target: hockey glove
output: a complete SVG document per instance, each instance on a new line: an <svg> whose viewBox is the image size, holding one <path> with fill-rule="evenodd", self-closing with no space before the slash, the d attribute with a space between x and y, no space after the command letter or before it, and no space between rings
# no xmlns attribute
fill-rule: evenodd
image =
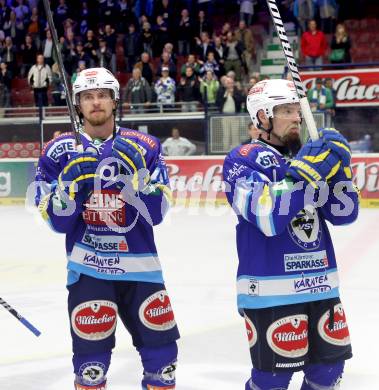
<svg viewBox="0 0 379 390"><path fill-rule="evenodd" d="M146 168L146 162L142 150L137 143L128 138L117 136L113 143L113 148L112 155L119 160L119 172L125 176L127 180L131 181L134 191L142 190L150 181L150 176L148 171Z"/></svg>
<svg viewBox="0 0 379 390"><path fill-rule="evenodd" d="M80 153L70 159L58 177L58 190L63 191L67 194L70 200L74 200L83 203L89 196L94 188L94 180L99 162L98 157L90 153Z"/></svg>
<svg viewBox="0 0 379 390"><path fill-rule="evenodd" d="M351 149L349 144L345 137L334 128L321 128L319 132L320 139L322 139L332 151L338 155L341 160L343 167L349 167L351 159Z"/></svg>
<svg viewBox="0 0 379 390"><path fill-rule="evenodd" d="M308 141L300 150L296 156L292 161L286 175L292 176L295 180L302 181L306 181L314 187L314 188L319 189L317 182L325 182L334 176L338 171L341 165L341 161L337 155L331 151L327 144L321 139L314 141Z"/></svg>

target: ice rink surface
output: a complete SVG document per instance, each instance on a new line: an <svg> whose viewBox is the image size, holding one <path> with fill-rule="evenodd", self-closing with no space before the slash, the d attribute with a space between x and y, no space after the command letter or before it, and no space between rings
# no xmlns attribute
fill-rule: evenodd
<svg viewBox="0 0 379 390"><path fill-rule="evenodd" d="M229 208L185 209L179 207L171 210L165 222L156 228L156 241L168 289L182 337L179 343L179 363L177 373L177 390L242 390L250 372L250 362L244 322L236 310L235 276L237 263L234 234L236 220ZM36 216L21 207L0 207L0 295L43 332L38 339L4 309L0 307L0 390L71 390L73 379L71 364L71 345L66 307L65 271L64 236L53 232ZM379 389L379 368L378 364L379 342L377 327L379 323L379 241L378 232L379 210L362 209L358 221L349 226L331 228L340 271L341 294L347 315L355 357L347 363L341 390L368 390ZM138 390L142 371L138 355L131 346L131 338L120 325L117 331L117 342L108 376L109 390ZM290 390L299 389L302 375L298 374L291 381Z"/></svg>

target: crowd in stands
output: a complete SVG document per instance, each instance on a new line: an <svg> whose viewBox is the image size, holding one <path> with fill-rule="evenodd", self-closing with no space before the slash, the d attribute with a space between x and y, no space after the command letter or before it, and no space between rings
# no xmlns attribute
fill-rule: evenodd
<svg viewBox="0 0 379 390"><path fill-rule="evenodd" d="M257 43L249 25L255 22L254 13L260 2L256 0L239 0L240 19L233 24L229 22L214 25L216 12L213 0L97 0L76 2L72 0L54 0L51 4L59 40L59 47L66 71L73 82L81 69L98 66L107 68L117 75L128 75L122 79L124 107L136 112L142 112L156 103L169 109L178 101L183 111L197 111L199 101L216 107L222 112L237 112L244 109L244 96L251 86L250 81L260 77L256 75ZM61 81L56 52L44 13L42 0L0 0L0 106L7 107L11 106L11 80L15 77L27 79L34 93L35 106L65 105L65 92ZM324 61L329 45L324 33L333 31L338 15L338 8L335 0L278 0L286 22L294 21L301 34L302 56L307 64L318 65ZM350 62L350 39L343 24L338 24L331 43L330 62ZM321 30L317 29L315 17L320 21Z"/></svg>
<svg viewBox="0 0 379 390"><path fill-rule="evenodd" d="M255 48L253 36L244 19L234 28L227 22L215 32L212 17L214 10L212 1L180 1L166 0L152 1L110 0L82 1L78 3L68 0L50 1L59 40L59 47L67 73L73 82L81 69L98 66L109 68L114 74L127 73L131 76L124 90L125 102L133 109L143 110L141 103L147 106L152 102L169 105L177 101L183 102L182 110L197 110L196 103L205 99L210 103L216 103L216 95L221 85L219 79L229 71L233 71L238 82L249 74L249 67L255 58ZM57 55L44 13L43 2L38 0L0 0L0 61L6 69L0 80L2 85L1 104L6 107L10 105L11 87L9 80L15 77L26 78L34 93L35 105L65 104L65 97L57 65ZM48 102L48 87L53 101Z"/></svg>

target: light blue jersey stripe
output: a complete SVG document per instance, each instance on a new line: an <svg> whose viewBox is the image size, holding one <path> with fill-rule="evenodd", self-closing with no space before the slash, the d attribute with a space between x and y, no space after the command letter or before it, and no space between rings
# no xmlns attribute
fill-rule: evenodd
<svg viewBox="0 0 379 390"><path fill-rule="evenodd" d="M136 272L130 272L120 275L111 275L103 273L100 273L89 267L80 264L74 263L69 261L67 267L69 269L68 286L76 281L75 275L70 275L70 271L73 271L79 274L83 274L99 279L111 280L120 281L138 281L154 283L164 283L162 271Z"/></svg>
<svg viewBox="0 0 379 390"><path fill-rule="evenodd" d="M238 294L237 299L238 308L256 309L275 306L279 306L293 304L315 301L332 298L339 297L339 288L334 288L328 292L322 293L308 294L286 295L267 296L259 297L255 296L251 296L244 294Z"/></svg>

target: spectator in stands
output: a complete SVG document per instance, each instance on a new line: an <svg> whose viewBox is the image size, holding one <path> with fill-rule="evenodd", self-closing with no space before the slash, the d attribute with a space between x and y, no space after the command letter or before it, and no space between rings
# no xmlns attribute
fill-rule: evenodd
<svg viewBox="0 0 379 390"><path fill-rule="evenodd" d="M16 0L17 7L16 5L13 9L16 15L16 18L23 21L26 24L24 25L28 25L30 21L30 11L29 7L25 4L24 5L24 0Z"/></svg>
<svg viewBox="0 0 379 390"><path fill-rule="evenodd" d="M180 136L180 131L176 128L172 129L171 137L167 138L162 144L162 148L164 156L184 156L193 155L196 151L196 146L192 143L186 138Z"/></svg>
<svg viewBox="0 0 379 390"><path fill-rule="evenodd" d="M257 3L257 0L241 0L240 3L240 21L244 21L249 27L252 23L252 19L254 14L254 5L258 4Z"/></svg>
<svg viewBox="0 0 379 390"><path fill-rule="evenodd" d="M87 67L87 65L85 61L81 60L79 60L77 66L77 67L75 71L72 75L71 80L71 84L74 84L75 82L77 77L81 71L86 69Z"/></svg>
<svg viewBox="0 0 379 390"><path fill-rule="evenodd" d="M7 68L7 64L6 63L2 61L0 64L0 107L6 108L11 106L11 82L12 78L10 73Z"/></svg>
<svg viewBox="0 0 379 390"><path fill-rule="evenodd" d="M152 64L150 60L150 56L148 52L143 52L141 55L141 59L142 60L137 63L136 62L135 68L136 68L140 69L142 76L148 83L150 85L152 84L154 75L154 69Z"/></svg>
<svg viewBox="0 0 379 390"><path fill-rule="evenodd" d="M198 17L194 25L194 28L193 33L195 37L200 37L203 32L207 32L209 36L212 36L213 30L213 28L210 19L206 17L205 11L201 10L200 10L198 14Z"/></svg>
<svg viewBox="0 0 379 390"><path fill-rule="evenodd" d="M181 12L181 18L179 22L177 31L178 43L178 51L179 55L185 56L190 53L191 46L191 42L193 35L193 31L194 29L187 9L183 9Z"/></svg>
<svg viewBox="0 0 379 390"><path fill-rule="evenodd" d="M250 122L248 125L248 132L249 138L242 142L242 144L248 144L252 142L252 140L254 140L259 138L259 130L255 127L253 122Z"/></svg>
<svg viewBox="0 0 379 390"><path fill-rule="evenodd" d="M243 50L241 55L242 59L242 64L244 68L247 75L255 62L256 56L255 48L255 44L252 32L247 26L245 21L241 20L238 27L235 31L235 37L240 43Z"/></svg>
<svg viewBox="0 0 379 390"><path fill-rule="evenodd" d="M173 79L175 80L176 78L176 66L172 59L171 60L169 52L165 51L162 54L160 63L157 70L157 75L161 75L162 73L163 67L165 67L169 69L169 76Z"/></svg>
<svg viewBox="0 0 379 390"><path fill-rule="evenodd" d="M214 106L216 102L217 93L219 89L220 85L214 73L210 70L208 70L205 75L205 77L200 79L200 90L203 102L211 106Z"/></svg>
<svg viewBox="0 0 379 390"><path fill-rule="evenodd" d="M21 46L21 64L20 75L23 79L28 74L29 70L32 66L34 64L37 53L37 49L30 35L26 35L25 37L25 41Z"/></svg>
<svg viewBox="0 0 379 390"><path fill-rule="evenodd" d="M64 106L66 103L66 97L64 88L60 73L58 64L55 62L52 66L51 92L53 100L53 106Z"/></svg>
<svg viewBox="0 0 379 390"><path fill-rule="evenodd" d="M350 48L351 50L351 42L346 30L344 24L339 24L336 26L336 30L331 42L331 52L329 57L330 63L350 63L351 61Z"/></svg>
<svg viewBox="0 0 379 390"><path fill-rule="evenodd" d="M198 81L197 77L194 72L192 67L186 68L186 73L185 77L181 77L177 90L178 100L182 102L182 112L190 112L197 111L197 103L200 99L199 81Z"/></svg>
<svg viewBox="0 0 379 390"><path fill-rule="evenodd" d="M64 39L62 36L63 40L61 51L62 52L63 60L65 68L69 75L72 75L73 71L75 71L75 66L73 62L74 56L75 56L76 40L73 31L69 31Z"/></svg>
<svg viewBox="0 0 379 390"><path fill-rule="evenodd" d="M175 64L177 63L177 59L174 51L174 47L172 43L168 42L164 45L163 49L162 54L165 52L169 54L169 57L173 62Z"/></svg>
<svg viewBox="0 0 379 390"><path fill-rule="evenodd" d="M231 71L229 70L234 70L236 74L236 80L239 81L241 80L242 68L242 54L243 48L240 42L238 42L232 32L228 32L227 36L227 40L225 44L226 48L225 61L224 67L226 72Z"/></svg>
<svg viewBox="0 0 379 390"><path fill-rule="evenodd" d="M235 72L231 70L232 71L228 71L226 75L227 77L233 80L234 84L235 87L240 91L242 91L242 86L240 82L236 80L236 74Z"/></svg>
<svg viewBox="0 0 379 390"><path fill-rule="evenodd" d="M115 74L117 69L116 68L116 50L117 36L115 30L112 26L111 24L106 24L104 30L104 32L102 36L105 40L107 43L107 47L112 53L111 64L110 64L112 73Z"/></svg>
<svg viewBox="0 0 379 390"><path fill-rule="evenodd" d="M157 96L157 102L165 106L172 106L175 102L175 98L176 84L173 78L169 77L169 68L166 66L162 66L162 76L156 82L154 88L155 92Z"/></svg>
<svg viewBox="0 0 379 390"><path fill-rule="evenodd" d="M22 19L17 19L16 17L16 13L12 10L10 13L9 18L4 22L3 27L4 32L6 37L10 37L15 45L19 46L23 41L25 34L25 27L24 23Z"/></svg>
<svg viewBox="0 0 379 390"><path fill-rule="evenodd" d="M0 27L2 30L5 21L9 19L10 11L11 13L11 8L7 5L7 1L5 0L0 0Z"/></svg>
<svg viewBox="0 0 379 390"><path fill-rule="evenodd" d="M130 104L130 107L133 112L142 113L144 112L144 106L150 106L152 99L152 92L149 84L146 79L142 77L141 69L137 68L133 68L132 76L128 82L125 91L124 101Z"/></svg>
<svg viewBox="0 0 379 390"><path fill-rule="evenodd" d="M63 23L69 16L69 9L67 5L65 0L59 0L59 3L54 13L55 24L57 29L58 35L58 36L62 36L64 33Z"/></svg>
<svg viewBox="0 0 379 390"><path fill-rule="evenodd" d="M200 69L200 75L203 76L204 76L206 72L210 70L213 73L217 76L219 77L220 75L220 68L216 60L215 61L215 56L214 52L210 51L207 56L207 61L205 62L204 63Z"/></svg>
<svg viewBox="0 0 379 390"><path fill-rule="evenodd" d="M29 25L27 29L27 33L31 36L37 47L39 47L40 43L40 39L39 35L40 29L40 20L37 7L33 7L31 12L30 21Z"/></svg>
<svg viewBox="0 0 379 390"><path fill-rule="evenodd" d="M315 86L307 91L307 97L312 111L317 111L325 113L325 127L330 127L330 109L332 109L334 104L333 99L332 93L330 89L323 86L323 82L321 78L317 78L315 82Z"/></svg>
<svg viewBox="0 0 379 390"><path fill-rule="evenodd" d="M155 2L157 3L154 8L154 14L155 20L158 15L161 15L166 24L168 28L168 31L171 32L172 24L172 20L174 13L173 7L172 6L173 0L171 2L171 4L169 0L163 0Z"/></svg>
<svg viewBox="0 0 379 390"><path fill-rule="evenodd" d="M82 42L77 42L75 52L73 59L73 65L76 70L79 66L79 62L84 62L85 64L85 68L89 68L90 64L90 58L86 53L84 50L84 47Z"/></svg>
<svg viewBox="0 0 379 390"><path fill-rule="evenodd" d="M112 64L111 66L112 58L112 54L111 50L107 47L107 43L105 39L103 38L99 38L99 47L94 54L95 62L95 66L98 67L103 67L109 69L107 70L112 70Z"/></svg>
<svg viewBox="0 0 379 390"><path fill-rule="evenodd" d="M181 76L185 76L187 67L191 67L192 68L195 75L199 75L200 71L200 64L197 62L196 57L194 54L189 54L186 63L182 65L181 70Z"/></svg>
<svg viewBox="0 0 379 390"><path fill-rule="evenodd" d="M153 52L154 56L158 56L162 53L163 47L169 40L168 28L167 23L166 23L161 15L158 15L156 19L156 24L154 27L154 35Z"/></svg>
<svg viewBox="0 0 379 390"><path fill-rule="evenodd" d="M207 18L211 20L213 17L213 4L214 0L197 0L197 9L200 11L204 11L205 15L206 13Z"/></svg>
<svg viewBox="0 0 379 390"><path fill-rule="evenodd" d="M62 134L62 132L58 130L57 130L53 132L53 136L52 139L56 138Z"/></svg>
<svg viewBox="0 0 379 390"><path fill-rule="evenodd" d="M5 36L4 46L0 48L0 57L7 65L8 70L10 73L13 78L17 73L16 62L16 53L17 51L15 45L14 45L11 37L7 36L6 38Z"/></svg>
<svg viewBox="0 0 379 390"><path fill-rule="evenodd" d="M63 27L64 33L63 35L67 37L68 35L72 33L75 37L77 24L73 19L69 18L67 18L63 23Z"/></svg>
<svg viewBox="0 0 379 390"><path fill-rule="evenodd" d="M318 65L322 64L328 45L326 39L325 34L317 29L317 25L315 20L310 20L308 24L308 31L304 32L301 38L301 47L302 55L304 56L306 65Z"/></svg>
<svg viewBox="0 0 379 390"><path fill-rule="evenodd" d="M52 37L51 32L49 29L47 29L45 35L46 33L46 37L43 41L41 47L42 54L43 54L45 59L45 63L49 65L51 67L55 61L53 57L54 53L56 55L54 46Z"/></svg>
<svg viewBox="0 0 379 390"><path fill-rule="evenodd" d="M48 106L48 101L47 90L52 78L51 69L48 65L44 63L44 58L42 54L38 54L36 58L36 62L29 71L28 76L28 81L29 85L33 88L35 103L36 107Z"/></svg>
<svg viewBox="0 0 379 390"><path fill-rule="evenodd" d="M98 39L96 38L93 30L88 30L86 34L86 36L83 43L84 43L84 50L90 60L90 66L88 67L93 67L95 66L96 58L96 50L97 50L99 46Z"/></svg>
<svg viewBox="0 0 379 390"><path fill-rule="evenodd" d="M336 0L316 0L317 8L318 9L321 23L321 29L324 33L328 34L334 31L335 22L338 16L338 5Z"/></svg>
<svg viewBox="0 0 379 390"><path fill-rule="evenodd" d="M153 37L153 33L149 22L144 22L142 26L141 39L142 47L143 51L149 54L149 56L152 56Z"/></svg>
<svg viewBox="0 0 379 390"><path fill-rule="evenodd" d="M298 21L298 23L303 34L306 30L306 27L310 20L314 20L315 16L316 6L315 0L295 0L293 6L293 12Z"/></svg>
<svg viewBox="0 0 379 390"><path fill-rule="evenodd" d="M249 93L249 92L254 85L259 81L259 78L255 76L252 75L249 80L248 84L245 90L245 94L248 95Z"/></svg>
<svg viewBox="0 0 379 390"><path fill-rule="evenodd" d="M221 33L220 35L223 43L226 43L227 39L227 34L232 31L230 23L227 22L223 24L222 28Z"/></svg>
<svg viewBox="0 0 379 390"><path fill-rule="evenodd" d="M198 58L201 62L205 62L207 60L207 56L210 51L214 51L214 47L210 40L209 35L207 32L203 32L200 36L200 38L196 37L195 38L196 43L197 47L196 48L198 56Z"/></svg>
<svg viewBox="0 0 379 390"><path fill-rule="evenodd" d="M137 26L138 21L133 11L132 5L130 4L130 0L119 0L118 3L119 11L117 27L117 31L121 33L124 33L127 29L128 25L132 23Z"/></svg>
<svg viewBox="0 0 379 390"><path fill-rule="evenodd" d="M137 59L141 52L141 45L140 34L136 30L134 24L130 24L128 28L128 32L124 38L124 53L126 61L127 67L127 72L130 73L134 66L137 61Z"/></svg>
<svg viewBox="0 0 379 390"><path fill-rule="evenodd" d="M117 8L116 1L112 0L107 0L103 1L100 1L99 14L99 19L105 23L106 24L110 24L117 20L118 15L117 13L118 9ZM112 47L108 41L107 43L109 48L114 52Z"/></svg>
<svg viewBox="0 0 379 390"><path fill-rule="evenodd" d="M220 69L220 75L223 75L225 72L224 66L225 60L226 50L225 46L222 42L222 40L221 36L215 36L214 41L215 45L214 48L215 58L219 65Z"/></svg>
<svg viewBox="0 0 379 390"><path fill-rule="evenodd" d="M224 114L235 114L240 112L242 103L244 100L244 98L240 91L236 88L233 80L229 77L225 77L224 86L218 90L216 102L220 112ZM239 135L235 127L235 121L233 117L231 118L226 117L222 119L223 135L223 146L225 151L227 151L232 147L237 146L240 142Z"/></svg>

